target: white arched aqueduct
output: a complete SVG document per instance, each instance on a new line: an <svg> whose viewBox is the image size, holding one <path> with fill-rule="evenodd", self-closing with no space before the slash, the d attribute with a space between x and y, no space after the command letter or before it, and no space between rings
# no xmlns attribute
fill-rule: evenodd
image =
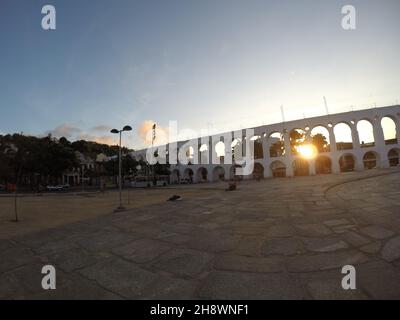
<svg viewBox="0 0 400 320"><path fill-rule="evenodd" d="M342 172L367 170L373 168L386 168L400 166L400 105L334 114L262 126L254 128L254 144L255 164L253 174L239 178L248 179L252 178L285 177L324 174L338 174ZM234 148L240 148L244 146L246 130L242 130L242 139L233 139L233 132L198 138L199 152L193 152L193 156L198 158L198 164L178 164L170 166L171 176L171 183L179 182L179 177L189 177L195 183L212 182L232 179L235 175L235 169ZM318 146L318 154L311 159L306 159L296 152L292 145L298 140L309 141ZM223 137L230 133L232 137L232 160L230 164L225 163L227 155L221 155L221 148L220 144L224 145ZM135 158L145 158L146 150L141 150L131 153ZM208 159L219 159L220 164L209 164ZM181 147L188 141L179 141L177 153ZM360 132L361 125L365 131ZM169 151L169 144L165 147Z"/></svg>

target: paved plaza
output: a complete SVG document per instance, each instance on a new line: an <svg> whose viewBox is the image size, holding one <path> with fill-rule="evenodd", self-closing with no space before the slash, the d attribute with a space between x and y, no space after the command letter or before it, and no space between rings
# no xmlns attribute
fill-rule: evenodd
<svg viewBox="0 0 400 320"><path fill-rule="evenodd" d="M34 231L0 239L0 298L23 299L304 299L400 299L400 169L386 169L352 173L243 182L237 191L225 192L226 183L194 185L151 191L158 200L141 204L119 213L106 213ZM46 264L55 265L57 272L57 290L46 291L41 288L41 267ZM341 268L349 264L356 267L356 290L343 290ZM166 202L166 198L174 194L183 194L182 201ZM145 190L132 191L132 199L138 198ZM50 205L47 210L55 210Z"/></svg>

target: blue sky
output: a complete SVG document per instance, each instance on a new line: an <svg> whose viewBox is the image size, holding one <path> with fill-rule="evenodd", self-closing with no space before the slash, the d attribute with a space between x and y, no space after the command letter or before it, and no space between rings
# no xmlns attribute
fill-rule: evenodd
<svg viewBox="0 0 400 320"><path fill-rule="evenodd" d="M350 1L357 11L357 30L346 31L341 28L341 8L349 1L285 0L281 1L253 0L140 0L43 1L29 0L0 0L0 133L22 132L39 135L51 132L74 139L79 137L109 142L108 128L131 124L136 130L124 140L132 147L143 146L137 128L148 119L166 127L169 120L177 120L180 128L209 129L218 131L281 121L280 105L284 105L286 120L324 114L323 96L327 97L330 112L342 112L374 105L381 106L395 104L400 98L399 20L400 4L398 0ZM53 4L57 11L57 30L45 31L41 28L41 7L46 4Z"/></svg>

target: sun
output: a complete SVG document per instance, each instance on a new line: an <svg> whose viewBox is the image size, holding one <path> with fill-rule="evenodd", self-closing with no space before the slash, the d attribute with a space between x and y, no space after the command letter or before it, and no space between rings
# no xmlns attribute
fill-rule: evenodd
<svg viewBox="0 0 400 320"><path fill-rule="evenodd" d="M316 157L318 152L317 148L312 144L304 144L306 145L301 145L297 147L297 150L302 157L308 159L312 159Z"/></svg>

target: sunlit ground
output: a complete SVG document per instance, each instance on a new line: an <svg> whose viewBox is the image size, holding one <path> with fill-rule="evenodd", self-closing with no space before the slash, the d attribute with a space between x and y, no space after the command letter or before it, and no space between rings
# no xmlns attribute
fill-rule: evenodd
<svg viewBox="0 0 400 320"><path fill-rule="evenodd" d="M15 218L14 203L14 197L8 197L0 196L0 238L8 238L18 235L49 228L61 225L111 213L118 205L119 198L117 191L111 191L106 193L95 193L84 195L70 195L66 194L58 195L54 194L41 196L29 196L19 197L17 203L17 210L20 222L16 223L11 221ZM131 189L129 192L123 191L123 205L129 209L140 208L154 204L163 203L171 196L177 193L183 197L190 197L210 192L204 189L182 188L177 189Z"/></svg>

